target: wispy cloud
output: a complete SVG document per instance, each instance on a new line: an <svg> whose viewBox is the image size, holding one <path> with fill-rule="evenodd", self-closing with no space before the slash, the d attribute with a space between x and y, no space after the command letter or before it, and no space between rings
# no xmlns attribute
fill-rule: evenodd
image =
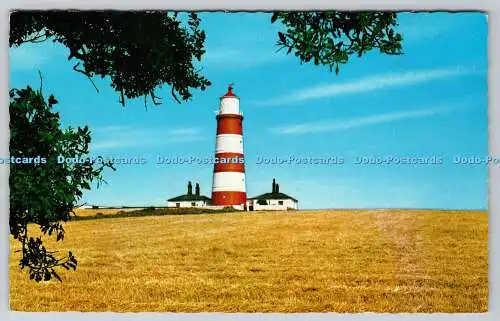
<svg viewBox="0 0 500 321"><path fill-rule="evenodd" d="M351 94L363 93L386 88L409 86L434 80L451 78L481 72L483 72L474 67L455 66L447 68L428 70L413 71L401 73L392 73L381 75L377 75L347 82L319 85L312 87L294 91L277 98L256 102L259 105L281 105L305 101L315 99Z"/></svg>
<svg viewBox="0 0 500 321"><path fill-rule="evenodd" d="M136 128L131 126L117 126L113 125L92 129L93 141L91 147L93 151L100 150L98 151L120 148L135 148L159 146L171 144L194 142L203 140L204 136L202 132L202 128L196 127L186 127L165 129L161 128L151 129Z"/></svg>
<svg viewBox="0 0 500 321"><path fill-rule="evenodd" d="M376 115L338 120L339 119L334 120L314 122L309 122L305 123L280 126L271 129L271 132L281 135L298 135L314 133L329 132L340 131L376 125L385 123L389 123L405 119L418 118L423 118L445 113L458 109L457 105L448 107L406 111Z"/></svg>
<svg viewBox="0 0 500 321"><path fill-rule="evenodd" d="M183 138L190 136L198 136L200 133L200 128L198 127L191 127L187 128L176 128L167 130L167 134L171 136L179 136Z"/></svg>

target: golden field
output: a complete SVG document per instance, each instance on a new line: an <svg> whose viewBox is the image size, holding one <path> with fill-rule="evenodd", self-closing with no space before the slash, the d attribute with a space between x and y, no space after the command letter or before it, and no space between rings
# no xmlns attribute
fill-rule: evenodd
<svg viewBox="0 0 500 321"><path fill-rule="evenodd" d="M63 242L48 241L49 247L74 252L79 262L76 272L61 271L62 283L55 281L37 283L30 281L26 271L20 271L18 265L18 244L11 239L10 285L10 304L12 310L35 311L101 311L132 312L149 311L198 312L205 311L234 312L486 312L488 302L488 213L469 211L371 210L318 210L281 213L261 212L121 218L109 218L70 222L65 225L66 237Z"/></svg>

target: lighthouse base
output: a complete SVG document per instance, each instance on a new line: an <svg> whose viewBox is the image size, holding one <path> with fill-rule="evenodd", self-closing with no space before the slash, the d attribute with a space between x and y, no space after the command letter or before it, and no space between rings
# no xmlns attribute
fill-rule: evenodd
<svg viewBox="0 0 500 321"><path fill-rule="evenodd" d="M224 206L233 206L240 205L244 206L246 202L246 192L226 191L220 192L213 192L212 195L212 203L213 205Z"/></svg>

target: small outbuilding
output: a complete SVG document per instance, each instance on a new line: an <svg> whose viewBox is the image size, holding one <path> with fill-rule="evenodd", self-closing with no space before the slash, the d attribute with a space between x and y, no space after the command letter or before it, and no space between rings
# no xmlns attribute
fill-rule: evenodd
<svg viewBox="0 0 500 321"><path fill-rule="evenodd" d="M298 200L286 194L280 192L279 188L279 184L276 183L275 179L273 179L272 184L272 191L269 193L262 194L247 200L247 210L251 211L266 210L298 210Z"/></svg>
<svg viewBox="0 0 500 321"><path fill-rule="evenodd" d="M193 195L191 181L189 181L187 188L187 194L182 195L168 199L167 202L167 206L170 207L184 208L191 207L204 207L210 205L211 200L208 196L200 195L200 187L197 182L195 188L195 192Z"/></svg>

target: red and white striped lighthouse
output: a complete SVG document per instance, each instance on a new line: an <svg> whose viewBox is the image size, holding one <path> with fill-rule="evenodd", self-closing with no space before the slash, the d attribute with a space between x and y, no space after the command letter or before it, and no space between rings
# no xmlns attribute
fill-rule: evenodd
<svg viewBox="0 0 500 321"><path fill-rule="evenodd" d="M242 125L243 117L239 107L239 98L232 91L232 84L230 84L226 94L220 98L220 108L216 116L217 124L215 159L212 192L212 201L213 205L233 206L240 206L244 207L246 202L246 188L244 158L243 147L243 134Z"/></svg>

